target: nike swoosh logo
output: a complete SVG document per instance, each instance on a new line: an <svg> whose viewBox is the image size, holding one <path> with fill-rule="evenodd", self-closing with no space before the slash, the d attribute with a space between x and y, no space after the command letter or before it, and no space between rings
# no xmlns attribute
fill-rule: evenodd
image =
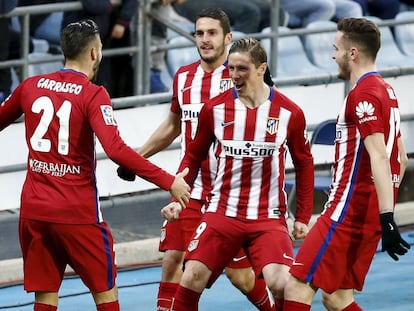
<svg viewBox="0 0 414 311"><path fill-rule="evenodd" d="M293 263L294 259L294 258L290 256L289 256L285 253L283 253L283 258L291 260Z"/></svg>
<svg viewBox="0 0 414 311"><path fill-rule="evenodd" d="M194 87L195 87L195 85L192 85L185 87L181 89L181 91L182 93Z"/></svg>
<svg viewBox="0 0 414 311"><path fill-rule="evenodd" d="M246 258L247 258L247 256L243 256L241 257L237 257L233 258L233 261L236 262L240 261Z"/></svg>
<svg viewBox="0 0 414 311"><path fill-rule="evenodd" d="M230 121L228 122L222 122L221 125L222 127L226 127L235 123L235 121Z"/></svg>
<svg viewBox="0 0 414 311"><path fill-rule="evenodd" d="M285 253L283 253L283 258L287 259L292 260L292 265L295 266L301 266L305 265L303 263L299 263L295 261L293 257L289 256Z"/></svg>

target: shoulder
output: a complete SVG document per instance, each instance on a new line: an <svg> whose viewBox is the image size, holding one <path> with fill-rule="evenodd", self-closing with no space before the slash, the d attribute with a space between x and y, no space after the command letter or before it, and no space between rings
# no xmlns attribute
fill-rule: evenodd
<svg viewBox="0 0 414 311"><path fill-rule="evenodd" d="M273 99L273 103L279 104L282 107L296 114L303 114L302 108L291 99L280 91L275 87L273 87L274 93Z"/></svg>
<svg viewBox="0 0 414 311"><path fill-rule="evenodd" d="M198 60L192 63L181 66L177 71L175 75L185 72L192 71L198 70L197 69L200 65L200 60Z"/></svg>

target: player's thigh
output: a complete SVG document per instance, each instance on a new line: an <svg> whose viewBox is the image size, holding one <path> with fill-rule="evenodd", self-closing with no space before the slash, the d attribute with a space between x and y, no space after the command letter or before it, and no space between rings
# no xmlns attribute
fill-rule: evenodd
<svg viewBox="0 0 414 311"><path fill-rule="evenodd" d="M58 237L53 230L53 224L46 222L21 218L19 221L19 235L24 266L24 286L27 291L57 292L62 282L67 260L65 250L57 239Z"/></svg>
<svg viewBox="0 0 414 311"><path fill-rule="evenodd" d="M210 286L222 272L228 263L237 253L241 249L244 233L243 228L240 224L241 222L233 218L208 212L203 215L200 225L196 229L190 242L185 256L185 260L193 260L198 261L207 266L212 273L208 286Z"/></svg>
<svg viewBox="0 0 414 311"><path fill-rule="evenodd" d="M117 272L115 263L114 242L110 229L106 223L103 222L98 224L82 225L67 225L60 231L62 243L64 244L71 262L70 263L75 272L78 273L85 285L93 292L104 292L112 289L115 285L115 280Z"/></svg>

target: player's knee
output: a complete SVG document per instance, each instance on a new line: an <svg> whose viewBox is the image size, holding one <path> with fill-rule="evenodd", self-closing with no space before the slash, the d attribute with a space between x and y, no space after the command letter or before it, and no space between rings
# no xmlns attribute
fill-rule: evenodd
<svg viewBox="0 0 414 311"><path fill-rule="evenodd" d="M174 274L177 270L182 270L183 268L183 264L184 254L185 253L176 251L172 252L167 251L164 256L162 262L162 268L164 272L170 273Z"/></svg>
<svg viewBox="0 0 414 311"><path fill-rule="evenodd" d="M116 286L111 289L107 291L96 293L97 292L92 293L94 300L96 305L100 304L105 303L116 301L118 300L118 290Z"/></svg>
<svg viewBox="0 0 414 311"><path fill-rule="evenodd" d="M190 261L186 263L186 264L183 276L182 276L180 284L183 286L194 290L200 292L204 289L211 275L211 271L203 263L196 261Z"/></svg>
<svg viewBox="0 0 414 311"><path fill-rule="evenodd" d="M244 293L248 293L249 292L253 289L255 280L254 274L252 270L250 269L234 269L226 268L225 272L227 277L234 286Z"/></svg>
<svg viewBox="0 0 414 311"><path fill-rule="evenodd" d="M165 282L179 283L182 275L183 273L183 258L184 256L182 252L175 251L173 252L166 252L163 258L162 265L162 281Z"/></svg>
<svg viewBox="0 0 414 311"><path fill-rule="evenodd" d="M322 302L325 307L328 311L341 311L343 303L339 304L339 302L336 296L330 295L323 292L322 293Z"/></svg>

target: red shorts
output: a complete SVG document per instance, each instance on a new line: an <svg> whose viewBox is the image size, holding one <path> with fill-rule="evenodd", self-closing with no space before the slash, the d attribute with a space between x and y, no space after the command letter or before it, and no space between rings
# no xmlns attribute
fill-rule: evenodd
<svg viewBox="0 0 414 311"><path fill-rule="evenodd" d="M290 266L292 262L293 252L293 245L287 229L285 219L247 220L242 220L214 213L208 212L203 215L200 223L193 236L190 242L186 253L185 260L197 260L205 264L212 272L207 287L211 286L219 276L231 260L236 257L240 249L244 249L256 275L261 274L263 267L271 263L284 264Z"/></svg>
<svg viewBox="0 0 414 311"><path fill-rule="evenodd" d="M234 258L233 256L233 259L229 261L226 267L226 268L237 269L241 269L248 268L252 266L246 253L242 247Z"/></svg>
<svg viewBox="0 0 414 311"><path fill-rule="evenodd" d="M97 224L85 224L81 225L52 223L21 218L19 222L19 235L24 264L24 287L27 292L40 291L57 292L61 284L66 266L70 265L79 276L90 291L98 293L112 289L115 285L115 280L117 271L114 261L115 255L113 249L113 238L108 226L105 222Z"/></svg>
<svg viewBox="0 0 414 311"><path fill-rule="evenodd" d="M353 227L346 226L332 222L328 217L320 216L317 221L308 234L300 248L293 264L290 270L291 274L304 281L312 284L328 293L332 293L339 289L353 289L362 290L365 278L367 274L381 237L381 233L373 230L365 230Z"/></svg>
<svg viewBox="0 0 414 311"><path fill-rule="evenodd" d="M200 221L202 214L201 210L203 205L201 201L192 199L190 201L186 208L180 212L179 219L174 221L170 222L165 221L161 229L161 233L159 247L159 251L164 252L168 250L172 250L185 251L190 240L192 236Z"/></svg>

